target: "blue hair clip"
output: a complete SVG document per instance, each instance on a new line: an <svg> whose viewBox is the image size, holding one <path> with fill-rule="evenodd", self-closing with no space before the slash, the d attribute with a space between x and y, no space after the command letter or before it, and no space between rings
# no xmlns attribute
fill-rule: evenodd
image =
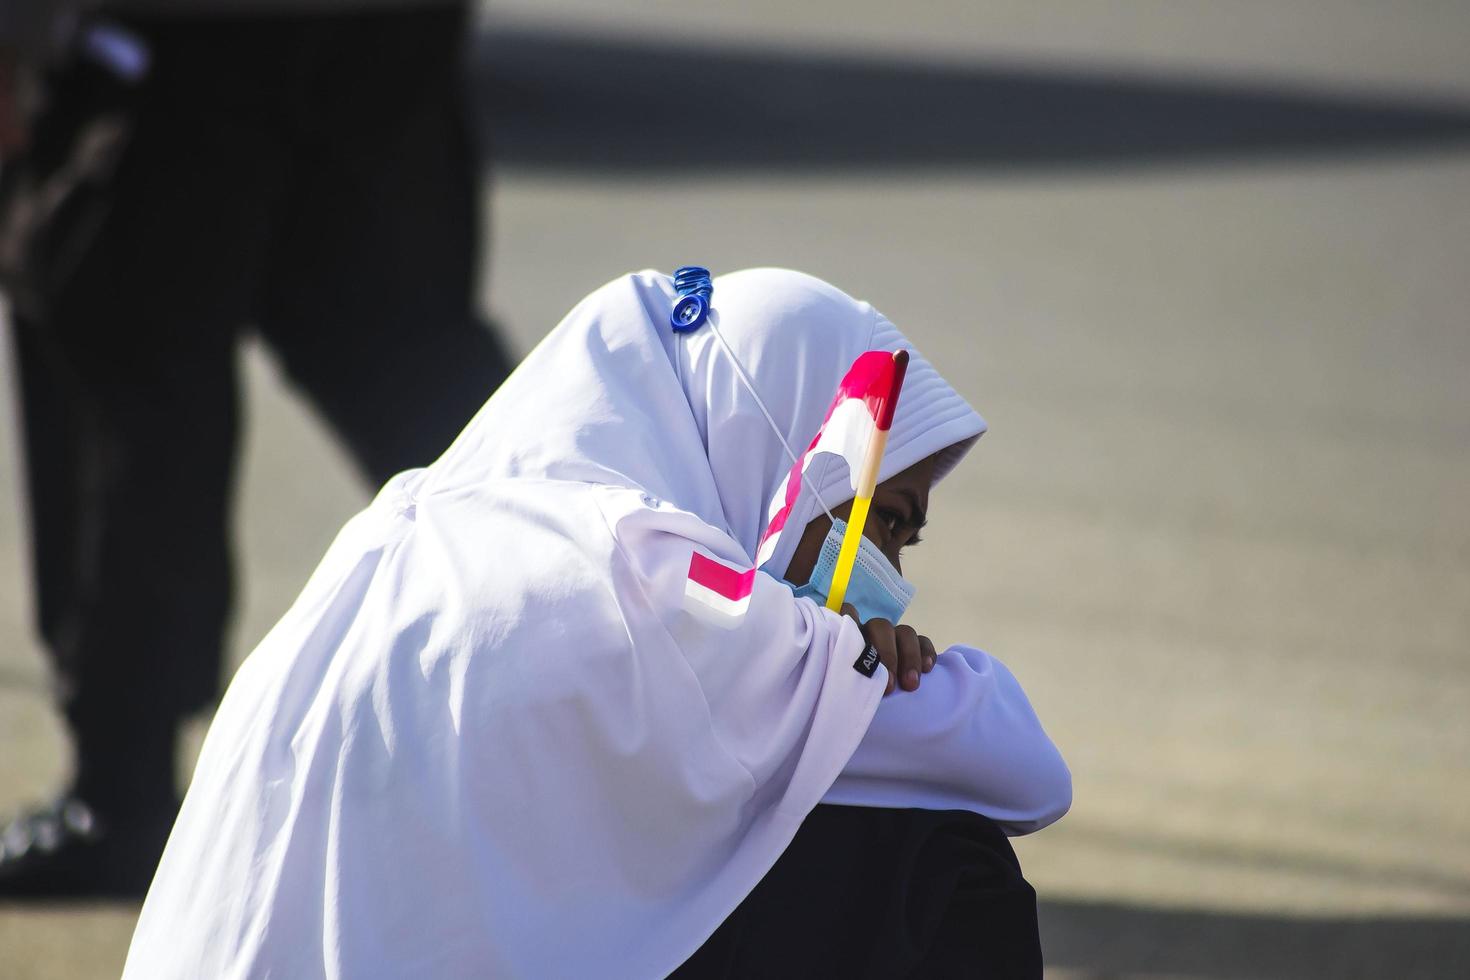
<svg viewBox="0 0 1470 980"><path fill-rule="evenodd" d="M697 266L684 266L675 270L673 277L675 290L681 298L674 305L670 318L671 328L677 333L690 332L697 329L707 321L713 289L712 280L708 269Z"/></svg>

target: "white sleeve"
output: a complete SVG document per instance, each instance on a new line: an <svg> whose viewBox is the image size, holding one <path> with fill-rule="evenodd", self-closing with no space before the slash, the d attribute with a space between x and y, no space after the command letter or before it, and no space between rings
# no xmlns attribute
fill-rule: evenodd
<svg viewBox="0 0 1470 980"><path fill-rule="evenodd" d="M988 816L1012 836L1034 832L1061 818L1071 804L1071 773L1041 725L1018 681L1002 663L974 647L954 646L942 653L915 693L899 691L883 699L862 742L822 801L828 803L893 808L966 809Z"/></svg>
<svg viewBox="0 0 1470 980"><path fill-rule="evenodd" d="M727 752L747 770L757 786L794 780L814 790L803 799L803 817L817 802L860 742L880 701L887 678L882 668L869 677L852 666L865 647L860 630L851 619L836 615L807 599L796 599L788 587L762 571L755 573L746 611L724 626L714 626L685 602L692 553L697 551L736 568L750 561L733 539L691 514L617 488L602 488L597 495L631 575L624 579L614 574L614 589L626 607L627 622L647 623L656 619L680 656L668 669L689 672L703 698L709 726ZM640 644L652 644L657 637L630 626Z"/></svg>

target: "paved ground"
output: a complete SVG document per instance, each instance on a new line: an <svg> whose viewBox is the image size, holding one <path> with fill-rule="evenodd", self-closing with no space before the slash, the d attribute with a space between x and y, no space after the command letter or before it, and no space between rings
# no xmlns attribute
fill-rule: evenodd
<svg viewBox="0 0 1470 980"><path fill-rule="evenodd" d="M935 532L914 559L915 619L942 641L971 640L996 652L1016 670L1075 770L1076 807L1062 824L1021 844L1022 859L1043 896L1048 954L1058 976L1461 977L1470 974L1470 379L1470 61L1470 9L1447 4L1186 3L842 5L741 5L632 3L614 24L591 3L498 3L502 36L483 50L503 164L496 177L489 302L525 348L587 289L632 266L793 264L869 298L909 332L993 423L977 454L935 497ZM237 635L242 653L288 603L341 521L365 499L321 429L282 387L267 356L250 354L251 427L240 526L245 588ZM0 809L48 791L60 774L61 745L44 703L44 668L28 637L11 422L0 428ZM73 979L115 974L130 929L131 908L0 909L0 976Z"/></svg>

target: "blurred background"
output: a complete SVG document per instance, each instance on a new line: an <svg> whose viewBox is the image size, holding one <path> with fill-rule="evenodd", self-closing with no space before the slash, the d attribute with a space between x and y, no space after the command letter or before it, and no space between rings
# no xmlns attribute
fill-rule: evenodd
<svg viewBox="0 0 1470 980"><path fill-rule="evenodd" d="M992 423L976 454L934 496L935 532L911 562L919 593L911 617L940 643L972 642L1012 667L1074 771L1075 807L1061 823L1017 845L1040 898L1049 974L1059 977L1470 977L1470 57L1470 5L1417 0L1389 5L1350 0L908 3L513 0L486 9L475 41L474 86L491 159L485 304L523 354L586 292L627 269L701 263L717 273L760 264L800 267L876 304L907 333ZM275 361L252 347L238 535L242 586L231 643L237 663L288 606L342 522L369 498L320 422L286 389ZM0 812L53 793L66 759L32 628L12 380L0 382ZM70 980L117 975L137 908L129 903L0 906L0 976Z"/></svg>

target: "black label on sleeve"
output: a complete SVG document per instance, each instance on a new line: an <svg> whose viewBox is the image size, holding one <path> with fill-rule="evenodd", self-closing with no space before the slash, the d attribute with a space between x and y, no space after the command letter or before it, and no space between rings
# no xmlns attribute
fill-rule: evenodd
<svg viewBox="0 0 1470 980"><path fill-rule="evenodd" d="M868 644L853 665L854 669L866 677L872 678L880 661L878 652L875 646Z"/></svg>

